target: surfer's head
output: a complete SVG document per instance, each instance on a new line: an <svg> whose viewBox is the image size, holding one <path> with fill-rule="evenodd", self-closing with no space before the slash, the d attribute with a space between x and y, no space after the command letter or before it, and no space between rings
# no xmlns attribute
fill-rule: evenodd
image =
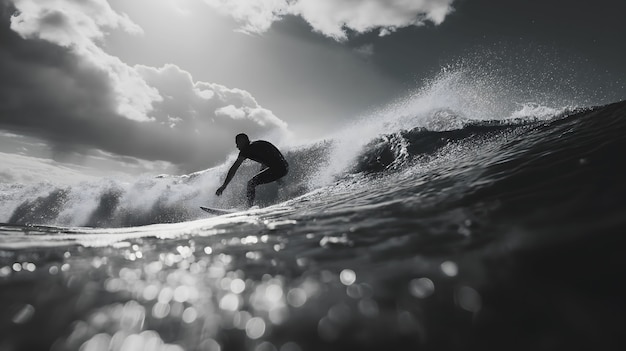
<svg viewBox="0 0 626 351"><path fill-rule="evenodd" d="M235 142L236 140L236 145L239 150L241 150L250 144L250 141L247 135L243 133L239 133L241 134L236 135Z"/></svg>

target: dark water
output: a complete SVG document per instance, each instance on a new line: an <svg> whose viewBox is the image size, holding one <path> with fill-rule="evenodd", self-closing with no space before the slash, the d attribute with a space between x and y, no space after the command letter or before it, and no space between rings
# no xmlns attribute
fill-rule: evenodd
<svg viewBox="0 0 626 351"><path fill-rule="evenodd" d="M294 169L280 189L269 187L260 192L262 208L229 216L204 218L195 205L205 204L226 166L184 177L164 177L132 183L108 182L62 187L47 184L32 186L6 185L1 196L11 210L0 229L0 350L445 350L622 350L626 348L626 298L625 278L626 178L626 102L568 112L550 117L462 122L454 128L415 127L377 135L354 147L332 141L291 149L287 154ZM213 200L225 207L239 205L241 189L234 183L230 197ZM334 165L319 161L340 157L354 149L341 172L330 172Z"/></svg>

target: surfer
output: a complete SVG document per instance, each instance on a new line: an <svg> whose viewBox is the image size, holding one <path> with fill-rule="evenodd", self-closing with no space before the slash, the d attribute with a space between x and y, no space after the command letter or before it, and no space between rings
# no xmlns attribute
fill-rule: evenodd
<svg viewBox="0 0 626 351"><path fill-rule="evenodd" d="M288 164L279 150L271 143L263 140L259 140L251 142L246 134L240 132L235 139L236 145L240 152L237 159L228 171L226 178L222 186L217 189L216 195L220 196L234 176L239 167L245 159L250 159L262 164L261 171L248 181L246 193L249 208L252 207L255 197L255 189L257 185L269 183L277 180L285 176L288 172Z"/></svg>

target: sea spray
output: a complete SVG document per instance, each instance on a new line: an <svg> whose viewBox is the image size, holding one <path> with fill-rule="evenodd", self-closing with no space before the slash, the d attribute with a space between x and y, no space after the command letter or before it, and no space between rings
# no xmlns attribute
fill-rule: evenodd
<svg viewBox="0 0 626 351"><path fill-rule="evenodd" d="M474 130L476 121L506 121L511 119L532 120L553 118L570 106L546 105L528 100L530 88L523 89L519 87L523 79L505 76L493 65L479 67L473 63L449 65L418 89L395 102L363 116L356 122L322 140L308 143L281 144L281 149L290 164L290 172L280 183L261 186L258 190L257 201L260 206L271 205L335 183L339 179L361 172L378 172L392 168L401 169L411 158L421 154L430 154L451 140L460 140L474 133L487 133L487 130ZM186 175L146 175L128 179L93 179L74 184L58 184L50 182L12 186L4 184L1 221L17 224L40 224L77 226L118 227L167 222L177 222L200 218L204 215L198 207L208 205L226 208L245 207L245 187L247 180L260 170L254 162L245 162L221 198L214 195L237 154L233 151L222 165Z"/></svg>

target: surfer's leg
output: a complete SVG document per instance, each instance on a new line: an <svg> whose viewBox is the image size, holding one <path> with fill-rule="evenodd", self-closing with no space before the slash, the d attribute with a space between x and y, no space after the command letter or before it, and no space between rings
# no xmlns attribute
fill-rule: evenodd
<svg viewBox="0 0 626 351"><path fill-rule="evenodd" d="M268 168L256 174L253 178L248 181L246 194L248 202L248 206L250 207L253 205L255 197L255 188L257 185L269 183L275 181L280 178L284 176L287 172L286 170L279 170Z"/></svg>
<svg viewBox="0 0 626 351"><path fill-rule="evenodd" d="M255 196L255 188L258 184L256 182L256 176L254 177L248 181L247 185L246 196L247 197L248 207L252 207L254 202Z"/></svg>
<svg viewBox="0 0 626 351"><path fill-rule="evenodd" d="M260 184L264 184L266 179L268 178L268 174L271 169L265 169L260 172L248 181L247 186L246 194L248 203L248 207L252 207L254 202L255 196L255 190L256 186Z"/></svg>
<svg viewBox="0 0 626 351"><path fill-rule="evenodd" d="M255 194L255 185L251 184L251 180L250 182L249 180L246 193L248 205L248 207L252 207L254 202Z"/></svg>

